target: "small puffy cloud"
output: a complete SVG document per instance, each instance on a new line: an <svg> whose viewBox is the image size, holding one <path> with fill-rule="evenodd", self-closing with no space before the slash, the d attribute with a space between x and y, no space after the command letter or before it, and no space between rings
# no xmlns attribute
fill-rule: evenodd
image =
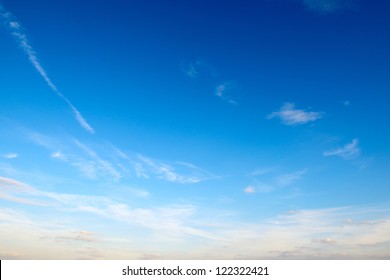
<svg viewBox="0 0 390 280"><path fill-rule="evenodd" d="M361 152L358 139L356 139L356 138L352 140L352 142L347 144L342 147L327 151L326 151L322 154L327 157L330 156L338 156L344 159L345 160L350 160L356 158L360 155Z"/></svg>
<svg viewBox="0 0 390 280"><path fill-rule="evenodd" d="M3 154L2 157L8 159L14 159L19 157L20 156L16 153L6 153L8 154Z"/></svg>
<svg viewBox="0 0 390 280"><path fill-rule="evenodd" d="M254 187L253 186L249 186L245 188L244 191L245 193L250 194L257 192L256 191Z"/></svg>
<svg viewBox="0 0 390 280"><path fill-rule="evenodd" d="M13 202L31 205L40 206L49 206L48 201L39 199L36 199L36 197L43 197L42 192L41 192L34 188L29 185L11 178L4 177L0 177L0 199L7 200Z"/></svg>
<svg viewBox="0 0 390 280"><path fill-rule="evenodd" d="M323 114L320 112L304 111L306 110L295 109L295 104L293 103L285 103L281 108L279 111L272 112L271 114L267 115L268 120L269 119L278 118L282 121L283 124L291 126L304 124L315 121L321 118Z"/></svg>

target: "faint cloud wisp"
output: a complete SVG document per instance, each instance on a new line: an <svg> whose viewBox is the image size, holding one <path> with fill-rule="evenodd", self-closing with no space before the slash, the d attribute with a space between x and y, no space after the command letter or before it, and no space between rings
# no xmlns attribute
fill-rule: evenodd
<svg viewBox="0 0 390 280"><path fill-rule="evenodd" d="M20 156L16 153L8 153L1 155L3 158L10 159L14 159L19 157Z"/></svg>
<svg viewBox="0 0 390 280"><path fill-rule="evenodd" d="M338 156L345 160L349 160L354 159L360 156L361 151L359 146L359 142L357 138L353 139L351 143L347 144L340 148L337 148L333 150L326 151L322 154L327 157L330 156Z"/></svg>
<svg viewBox="0 0 390 280"><path fill-rule="evenodd" d="M231 83L227 82L224 83L220 84L216 87L215 94L216 96L220 98L224 101L230 104L235 105L238 103L226 94L226 92L232 88L233 86Z"/></svg>

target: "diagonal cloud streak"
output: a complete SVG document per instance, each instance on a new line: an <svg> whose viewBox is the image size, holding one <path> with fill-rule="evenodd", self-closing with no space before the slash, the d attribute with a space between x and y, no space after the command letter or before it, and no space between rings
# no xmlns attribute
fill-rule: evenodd
<svg viewBox="0 0 390 280"><path fill-rule="evenodd" d="M22 31L21 25L10 12L9 12L0 4L0 16L3 20L6 26L11 32L13 36L17 41L19 45L27 55L29 60L34 67L45 81L52 91L58 95L62 99L66 102L72 111L76 120L84 129L90 133L94 133L94 130L85 119L72 103L62 94L51 80L42 66L39 61L35 51L30 44L28 40L26 35Z"/></svg>

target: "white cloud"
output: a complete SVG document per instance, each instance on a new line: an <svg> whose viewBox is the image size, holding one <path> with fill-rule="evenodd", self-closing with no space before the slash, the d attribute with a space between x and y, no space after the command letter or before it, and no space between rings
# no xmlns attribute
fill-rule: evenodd
<svg viewBox="0 0 390 280"><path fill-rule="evenodd" d="M249 186L245 188L244 191L246 193L251 194L256 192L255 188L253 186Z"/></svg>
<svg viewBox="0 0 390 280"><path fill-rule="evenodd" d="M228 103L235 105L238 103L226 94L226 92L233 88L233 87L232 83L226 82L221 84L220 84L216 87L215 91L215 95L223 100Z"/></svg>
<svg viewBox="0 0 390 280"><path fill-rule="evenodd" d="M9 22L9 24L10 28L15 29L19 29L20 27L20 23L19 23L15 21L13 21Z"/></svg>
<svg viewBox="0 0 390 280"><path fill-rule="evenodd" d="M52 157L59 159L72 165L76 167L87 177L91 179L107 179L111 180L118 181L123 177L122 173L115 167L113 163L109 161L102 158L98 154L98 153L86 145L77 140L72 141L86 155L70 154L64 154L61 152L52 153Z"/></svg>
<svg viewBox="0 0 390 280"><path fill-rule="evenodd" d="M19 157L20 156L16 153L6 153L8 154L3 154L2 157L8 159L14 159Z"/></svg>
<svg viewBox="0 0 390 280"><path fill-rule="evenodd" d="M34 67L45 81L51 90L55 93L62 99L66 102L72 111L76 120L84 129L90 133L94 133L94 129L92 128L81 114L75 107L58 89L54 84L49 77L47 73L40 63L37 56L35 51L30 44L27 38L26 34L23 33L21 25L17 20L13 19L13 15L4 9L0 3L0 15L7 24L11 32L17 41L19 45L27 55L29 60Z"/></svg>
<svg viewBox="0 0 390 280"><path fill-rule="evenodd" d="M47 206L50 204L46 201L44 201L34 198L35 197L39 196L39 192L34 188L28 185L10 178L4 177L0 177L0 199L2 199L14 202L31 205L42 206Z"/></svg>
<svg viewBox="0 0 390 280"><path fill-rule="evenodd" d="M320 112L316 112L306 111L298 109L295 109L295 104L293 103L285 103L281 108L279 111L273 112L267 116L268 119L279 118L282 122L283 124L291 126L304 124L315 121L321 118L323 114Z"/></svg>
<svg viewBox="0 0 390 280"><path fill-rule="evenodd" d="M208 178L208 174L204 171L197 167L191 164L179 162L177 162L174 164L169 164L162 161L149 158L142 155L138 155L138 162L133 163L136 173L138 177L142 177L148 179L153 175L160 179L171 182L183 184L188 184L197 183L205 180Z"/></svg>
<svg viewBox="0 0 390 280"><path fill-rule="evenodd" d="M66 156L60 151L58 151L51 154L52 159L53 158L66 160Z"/></svg>
<svg viewBox="0 0 390 280"><path fill-rule="evenodd" d="M31 199L39 197L54 201L47 212L55 212L55 220L40 219L31 212L26 213L0 208L0 220L2 221L1 240L10 240L3 246L2 251L17 252L30 258L55 259L80 257L77 249L84 244L94 243L94 247L98 248L102 244L102 257L106 259L135 259L145 253L144 245L148 242L148 252L153 251L162 258L179 259L337 259L388 259L390 250L390 217L389 206L349 207L292 210L260 221L236 221L229 216L209 215L211 209L208 205L205 216L199 216L199 207L186 204L146 208L136 208L106 197L43 192L13 179L2 177L0 181L9 187L7 191L18 195L16 188L29 195ZM94 221L100 221L99 226L94 228L101 230L107 226L106 219L119 231L107 230L107 236L90 229L69 228L67 224L76 213L79 223L91 218L87 215L92 215ZM123 255L119 248L138 250L143 254ZM57 213L66 214L59 224ZM50 240L57 242L54 247ZM21 246L21 237L25 237ZM118 236L122 230L124 235ZM66 252L73 252L69 256Z"/></svg>
<svg viewBox="0 0 390 280"><path fill-rule="evenodd" d="M166 235L173 235L178 238L183 238L186 236L195 236L213 239L212 235L207 234L206 232L190 225L189 221L194 214L196 210L194 206L186 204L180 205L171 205L162 207L142 208L135 208L123 203L107 197L98 196L80 195L50 192L41 191L24 183L15 180L10 178L0 177L0 194L0 198L19 203L50 207L55 210L70 212L84 212L125 223L126 225L137 226ZM86 240L92 237L88 233L79 233L75 236L66 238L88 241ZM25 197L32 201L29 203L17 199L21 197ZM45 200L46 204L39 204L38 199ZM9 197L1 195L4 191ZM11 197L16 199L9 199Z"/></svg>
<svg viewBox="0 0 390 280"><path fill-rule="evenodd" d="M168 181L173 182L185 184L192 183L197 183L201 181L201 178L195 177L197 176L185 175L181 175L175 172L175 168L166 164L162 164L158 166L155 169L157 173L161 175L159 177Z"/></svg>
<svg viewBox="0 0 390 280"><path fill-rule="evenodd" d="M0 188L5 189L15 190L18 191L27 191L29 192L33 189L27 185L23 183L10 178L4 177L0 177Z"/></svg>
<svg viewBox="0 0 390 280"><path fill-rule="evenodd" d="M350 160L359 157L361 152L358 139L356 139L356 138L352 140L352 142L340 148L337 148L333 150L327 151L326 151L322 154L327 157L330 156L338 156L344 159L345 160Z"/></svg>

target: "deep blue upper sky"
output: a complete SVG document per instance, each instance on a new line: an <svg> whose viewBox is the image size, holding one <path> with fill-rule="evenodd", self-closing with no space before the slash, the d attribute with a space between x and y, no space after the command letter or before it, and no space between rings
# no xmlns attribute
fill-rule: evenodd
<svg viewBox="0 0 390 280"><path fill-rule="evenodd" d="M79 212L119 220L118 231L140 226L140 231L157 231L152 216L159 220L167 219L165 209L175 212L180 233L186 236L188 228L203 230L197 237L229 235L207 230L202 214L215 213L215 224L252 223L248 227L266 224L285 211L308 209L332 209L336 207L380 207L390 202L389 96L390 88L390 3L386 1L340 0L140 1L101 0L97 1L2 0L0 39L0 188L0 197L9 211L27 211L43 217L33 197L65 204L66 211L57 205L53 210L70 219L69 226L107 236L107 230L94 228L93 224L74 221L61 211ZM127 215L138 217L139 209L153 213L136 219L133 225L127 223ZM35 190L14 192L15 182L24 183ZM62 194L84 195L83 199L70 202ZM181 220L201 222L188 225ZM111 227L110 221L99 221Z"/></svg>

